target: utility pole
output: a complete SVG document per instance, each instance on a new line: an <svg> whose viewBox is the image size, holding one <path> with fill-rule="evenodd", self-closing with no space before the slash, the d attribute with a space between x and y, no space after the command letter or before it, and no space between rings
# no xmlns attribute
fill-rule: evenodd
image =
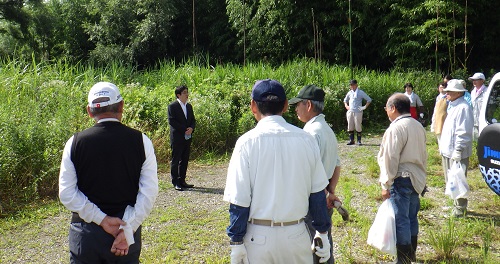
<svg viewBox="0 0 500 264"><path fill-rule="evenodd" d="M351 17L351 0L349 0L349 16L348 20L349 28L349 44L350 50L349 48L350 57L350 61L349 63L351 75L351 79L353 79L353 70L352 53L352 34Z"/></svg>
<svg viewBox="0 0 500 264"><path fill-rule="evenodd" d="M193 52L195 52L197 41L196 31L195 20L195 0L192 0L192 22L193 30L192 28L193 34L192 39L193 37L193 44L192 42L193 48Z"/></svg>
<svg viewBox="0 0 500 264"><path fill-rule="evenodd" d="M245 68L246 64L246 7L245 0L243 0L243 7L244 11L243 18L243 65Z"/></svg>

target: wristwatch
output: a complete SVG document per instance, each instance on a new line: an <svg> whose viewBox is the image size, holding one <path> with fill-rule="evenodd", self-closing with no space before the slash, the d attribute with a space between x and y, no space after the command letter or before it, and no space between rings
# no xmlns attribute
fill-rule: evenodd
<svg viewBox="0 0 500 264"><path fill-rule="evenodd" d="M243 241L236 242L232 241L230 241L230 245L242 245L243 243Z"/></svg>

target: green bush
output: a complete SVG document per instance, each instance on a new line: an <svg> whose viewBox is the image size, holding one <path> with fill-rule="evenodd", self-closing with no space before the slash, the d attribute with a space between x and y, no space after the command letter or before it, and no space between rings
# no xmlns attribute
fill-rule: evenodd
<svg viewBox="0 0 500 264"><path fill-rule="evenodd" d="M18 203L20 197L26 200L57 192L58 172L62 150L67 139L74 133L92 126L93 122L86 113L86 100L88 91L93 84L99 81L109 81L115 83L121 90L125 103L123 122L146 133L154 142L158 162L167 163L170 157L167 105L175 99L174 88L182 84L187 85L190 91L190 97L197 119L197 126L193 140L193 158L203 156L207 153L220 154L229 153L238 137L255 126L255 120L249 109L250 95L254 82L259 79L271 78L282 82L289 98L294 97L305 84L315 84L325 89L326 93L325 111L326 119L336 133L342 135L346 125L343 99L348 91L349 69L307 59L298 59L275 67L262 63L250 64L244 67L232 64L211 66L194 61L187 61L180 65L170 62L161 62L156 69L140 71L133 67L119 63L111 63L102 68L79 64L73 65L63 61L37 63L33 61L0 61L0 76L3 81L0 87L0 96L5 99L0 102L1 111L0 116L2 136L0 140L0 196L6 210ZM354 74L362 89L372 97L373 102L366 112L364 125L367 129L385 127L389 122L383 109L387 98L395 92L401 92L404 82L413 82L419 95L428 109L433 105L438 77L429 72L392 72L384 73L355 68ZM292 110L283 115L289 122L302 126Z"/></svg>

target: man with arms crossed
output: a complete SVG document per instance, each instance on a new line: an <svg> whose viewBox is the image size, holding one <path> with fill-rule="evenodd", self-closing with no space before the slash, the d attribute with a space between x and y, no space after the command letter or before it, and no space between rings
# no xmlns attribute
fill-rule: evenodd
<svg viewBox="0 0 500 264"><path fill-rule="evenodd" d="M312 263L311 242L304 219L309 210L313 219L312 224L317 231L315 236L322 241L323 247L313 247L323 263L330 258L330 245L328 241L327 232L331 225L327 210L324 190L328 182L321 160L318 146L313 137L301 129L287 123L282 115L288 108L285 91L280 83L274 80L258 80L252 88L250 109L258 122L256 127L241 136L236 143L228 169L224 198L229 204L230 224L227 229L227 233L230 238L232 264L247 263L295 263L299 264Z"/></svg>
<svg viewBox="0 0 500 264"><path fill-rule="evenodd" d="M92 87L88 95L87 113L97 122L94 126L83 131L76 133L67 141L63 153L59 178L59 198L66 208L73 212L69 234L70 263L138 263L141 250L141 224L151 211L158 192L157 163L152 142L146 135L121 123L124 103L119 91L113 83L99 82Z"/></svg>
<svg viewBox="0 0 500 264"><path fill-rule="evenodd" d="M483 95L487 88L484 83L485 83L485 77L483 73L476 73L468 79L473 82L474 88L470 91L471 97L471 101L473 109L474 122L473 131L473 140L477 142L479 135L479 118L482 105L484 100Z"/></svg>

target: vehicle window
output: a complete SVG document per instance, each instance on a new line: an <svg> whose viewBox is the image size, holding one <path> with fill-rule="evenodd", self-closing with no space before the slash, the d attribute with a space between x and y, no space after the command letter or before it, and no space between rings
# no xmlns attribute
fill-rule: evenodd
<svg viewBox="0 0 500 264"><path fill-rule="evenodd" d="M494 85L491 90L490 96L489 96L486 109L486 119L488 123L489 124L496 123L500 121L500 81L497 81Z"/></svg>

